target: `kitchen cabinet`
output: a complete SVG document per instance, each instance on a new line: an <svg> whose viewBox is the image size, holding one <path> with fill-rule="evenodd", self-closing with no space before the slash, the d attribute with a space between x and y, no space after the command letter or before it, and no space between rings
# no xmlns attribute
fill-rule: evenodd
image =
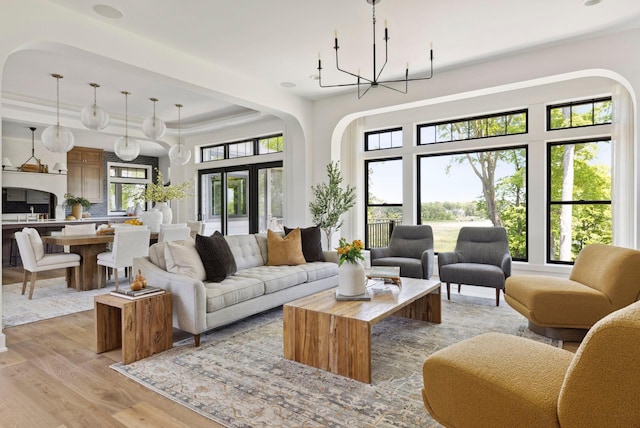
<svg viewBox="0 0 640 428"><path fill-rule="evenodd" d="M26 191L25 189L15 188L7 188L7 201L10 202L25 202L26 200Z"/></svg>
<svg viewBox="0 0 640 428"><path fill-rule="evenodd" d="M93 203L103 203L103 182L104 178L103 167L103 150L90 148L76 147L67 153L67 192L75 196L81 196Z"/></svg>

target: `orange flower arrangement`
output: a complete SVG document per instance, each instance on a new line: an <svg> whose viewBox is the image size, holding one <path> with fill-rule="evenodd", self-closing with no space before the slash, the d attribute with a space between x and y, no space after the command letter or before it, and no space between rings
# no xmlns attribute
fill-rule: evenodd
<svg viewBox="0 0 640 428"><path fill-rule="evenodd" d="M362 250L364 249L364 245L362 241L356 239L352 243L348 243L345 238L340 238L339 245L336 249L339 256L339 267L345 262L354 263L358 260L364 261L364 258L362 254Z"/></svg>

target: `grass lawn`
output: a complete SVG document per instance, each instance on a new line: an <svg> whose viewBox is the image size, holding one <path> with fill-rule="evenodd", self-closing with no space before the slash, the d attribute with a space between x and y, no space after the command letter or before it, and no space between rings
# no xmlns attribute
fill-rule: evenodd
<svg viewBox="0 0 640 428"><path fill-rule="evenodd" d="M477 219L475 220L445 221L427 221L423 220L421 224L426 224L432 226L434 237L434 248L435 252L445 252L454 251L459 230L463 227L467 226L472 227L491 227L492 225L491 221L487 219Z"/></svg>

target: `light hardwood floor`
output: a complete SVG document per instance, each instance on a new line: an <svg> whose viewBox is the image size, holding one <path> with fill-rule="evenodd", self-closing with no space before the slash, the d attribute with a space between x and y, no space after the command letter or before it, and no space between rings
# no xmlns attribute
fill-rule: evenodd
<svg viewBox="0 0 640 428"><path fill-rule="evenodd" d="M5 329L8 351L0 354L0 426L5 427L220 427L221 426L178 404L128 379L108 367L121 359L120 350L98 354L94 352L95 341L93 311L79 313ZM3 267L3 285L22 281L22 269ZM57 274L53 273L51 277L61 277L62 271Z"/></svg>

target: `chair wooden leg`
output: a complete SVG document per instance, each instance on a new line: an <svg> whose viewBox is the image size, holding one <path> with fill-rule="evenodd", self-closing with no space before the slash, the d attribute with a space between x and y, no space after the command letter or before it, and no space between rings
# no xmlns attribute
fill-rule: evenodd
<svg viewBox="0 0 640 428"><path fill-rule="evenodd" d="M500 300L500 289L498 288L496 288L496 306L499 306Z"/></svg>
<svg viewBox="0 0 640 428"><path fill-rule="evenodd" d="M37 272L32 272L31 275L31 281L29 294L29 298L31 301L34 290L35 283L37 275Z"/></svg>
<svg viewBox="0 0 640 428"><path fill-rule="evenodd" d="M447 293L447 300L450 300L450 283L448 282L446 283Z"/></svg>
<svg viewBox="0 0 640 428"><path fill-rule="evenodd" d="M458 284L458 294L460 294L461 290L461 284Z"/></svg>
<svg viewBox="0 0 640 428"><path fill-rule="evenodd" d="M114 274L115 286L115 290L117 291L119 287L118 269L116 268L113 269Z"/></svg>
<svg viewBox="0 0 640 428"><path fill-rule="evenodd" d="M194 341L195 347L199 347L200 345L200 334L194 334Z"/></svg>
<svg viewBox="0 0 640 428"><path fill-rule="evenodd" d="M22 295L24 295L25 294L27 281L28 279L27 271L25 268L23 278Z"/></svg>

